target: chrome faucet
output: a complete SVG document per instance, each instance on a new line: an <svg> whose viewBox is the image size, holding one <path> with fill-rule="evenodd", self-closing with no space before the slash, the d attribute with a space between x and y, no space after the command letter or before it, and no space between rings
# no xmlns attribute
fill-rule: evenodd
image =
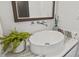
<svg viewBox="0 0 79 59"><path fill-rule="evenodd" d="M47 24L47 22L43 21L41 22L37 21L37 24L41 24L47 26L45 27L49 26Z"/></svg>

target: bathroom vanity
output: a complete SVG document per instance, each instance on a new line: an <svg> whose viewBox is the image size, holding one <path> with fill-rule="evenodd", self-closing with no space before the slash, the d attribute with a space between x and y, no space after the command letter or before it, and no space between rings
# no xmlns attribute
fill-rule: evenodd
<svg viewBox="0 0 79 59"><path fill-rule="evenodd" d="M63 50L61 51L63 52L61 52L56 55L52 55L52 54L47 56L45 55L39 55L35 54L30 51L30 50L28 45L28 49L25 51L19 54L12 54L10 53L1 55L5 57L5 56L8 57L76 57L77 55L77 50L78 46L77 48L78 44L78 39L76 38L71 39L73 38L69 39L65 41L65 46Z"/></svg>
<svg viewBox="0 0 79 59"><path fill-rule="evenodd" d="M59 4L55 5L56 4L53 0L53 2L48 2L50 3L47 2L43 3L45 2L36 3L34 2L36 5L31 5L34 3L32 2L27 1L25 2L21 2L19 5L19 2L12 2L12 6L11 7L11 2L1 2L0 5L1 6L0 9L1 9L0 11L2 23L3 23L4 33L6 33L10 30L8 29L13 29L14 25L16 27L18 31L25 31L23 30L31 32L38 32L36 31L44 28L45 30L49 26L48 22L41 22L38 20L47 20L51 19L50 20L54 19L55 17L53 16L59 16L60 24L58 24L60 28L67 30L66 29L69 31L70 30L79 31L79 28L77 26L79 25L78 21L74 20L77 19L79 19L79 5L78 7L79 2L72 2L74 3L69 2L63 3L65 2L59 2ZM51 54L47 56L45 55L33 54L35 53L31 52L29 45L26 47L28 49L23 52L19 54L13 54L9 53L5 54L7 53L1 54L0 52L0 56L3 57L76 57L77 55L78 54L79 56L79 53L78 53L77 53L79 48L77 47L79 47L78 44L79 46L78 41L79 41L78 38L73 38L66 40L64 45L64 49L60 52L54 55L55 54L52 54L48 53ZM15 22L30 21L32 21L31 25L31 26L27 23L26 25L26 22L22 23L16 23L16 24L12 21L13 19L13 15L14 17ZM23 6L25 3L25 5L27 4L26 8L21 8L23 3ZM49 24L51 25L52 28L53 26L52 27L53 23ZM0 30L3 35L1 27ZM40 8L40 7L42 5L44 7ZM49 43L46 43L46 45L49 45ZM21 12L23 11L24 13L22 14ZM33 22L35 20L36 20L38 21L36 22L37 21ZM40 6L40 3L42 4ZM17 6L21 5L20 6L20 7ZM42 9L41 10L41 11L38 10ZM57 13L56 14L56 15L53 14ZM46 27L46 28L44 27L45 25ZM38 8L33 8L36 7ZM25 9L27 8L28 10ZM73 13L71 12L74 11ZM74 16L75 18L72 17ZM6 23L5 21L6 18ZM19 8L19 12L18 10ZM37 9L37 13L36 11ZM26 15L25 13L26 11ZM49 21L51 22L53 21ZM58 10L55 10L56 9ZM69 10L66 10L67 9ZM64 12L65 11L67 12ZM7 15L8 14L10 15ZM67 15L69 16L66 16ZM30 16L32 17L29 17ZM9 23L11 24L8 24Z"/></svg>

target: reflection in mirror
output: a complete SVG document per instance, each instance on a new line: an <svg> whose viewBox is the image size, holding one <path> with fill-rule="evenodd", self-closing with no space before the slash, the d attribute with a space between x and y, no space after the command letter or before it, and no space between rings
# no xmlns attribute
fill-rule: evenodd
<svg viewBox="0 0 79 59"><path fill-rule="evenodd" d="M19 0L17 3L16 1L16 5L17 15L19 17L29 17L29 10L28 1L22 1L20 2Z"/></svg>
<svg viewBox="0 0 79 59"><path fill-rule="evenodd" d="M15 22L24 21L36 20L49 19L53 19L54 17L54 16L55 2L49 1L15 1L17 2L13 1L12 2L13 12L14 14Z"/></svg>

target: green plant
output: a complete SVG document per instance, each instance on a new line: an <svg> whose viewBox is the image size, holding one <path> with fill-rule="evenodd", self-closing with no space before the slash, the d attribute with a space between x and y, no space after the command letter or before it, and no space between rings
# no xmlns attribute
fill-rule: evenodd
<svg viewBox="0 0 79 59"><path fill-rule="evenodd" d="M14 31L13 31L8 35L1 38L2 40L3 49L2 49L4 52L8 49L11 44L12 44L13 47L12 47L11 51L13 51L19 46L22 41L30 37L31 34L27 32L17 32L16 30Z"/></svg>

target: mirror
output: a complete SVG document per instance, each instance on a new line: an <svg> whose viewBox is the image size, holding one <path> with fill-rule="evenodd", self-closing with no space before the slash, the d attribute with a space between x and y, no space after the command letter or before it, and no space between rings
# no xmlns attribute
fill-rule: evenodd
<svg viewBox="0 0 79 59"><path fill-rule="evenodd" d="M12 1L13 12L14 16L15 22L27 21L34 20L39 20L52 19L54 18L54 13L55 5L55 1Z"/></svg>

